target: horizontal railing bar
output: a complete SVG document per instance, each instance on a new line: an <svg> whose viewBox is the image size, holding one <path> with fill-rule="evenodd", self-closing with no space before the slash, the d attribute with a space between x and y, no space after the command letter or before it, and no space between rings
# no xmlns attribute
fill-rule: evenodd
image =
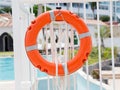
<svg viewBox="0 0 120 90"><path fill-rule="evenodd" d="M51 3L69 3L73 2L74 3L78 3L91 2L99 2L97 1L101 2L106 1L111 1L109 0L26 0L22 1L22 0L19 2L23 3L34 4L38 4ZM118 0L111 0L114 1L120 1Z"/></svg>

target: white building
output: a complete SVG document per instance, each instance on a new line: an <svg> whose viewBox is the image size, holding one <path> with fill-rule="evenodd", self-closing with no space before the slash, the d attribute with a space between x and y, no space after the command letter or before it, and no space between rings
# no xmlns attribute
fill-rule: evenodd
<svg viewBox="0 0 120 90"><path fill-rule="evenodd" d="M0 0L0 7L5 6L11 6L11 0Z"/></svg>
<svg viewBox="0 0 120 90"><path fill-rule="evenodd" d="M107 0L106 2L100 2L99 5L99 14L100 16L107 15L105 16L110 16L110 4ZM120 1L114 1L113 4L113 13L112 11L113 15L113 21L120 21ZM84 9L83 11L84 7L84 4L82 3L74 3L72 4L73 10L71 10L75 13L76 13L82 17L84 16ZM85 6L86 10L86 15L87 19L94 19L93 11L92 11L90 3L86 3L86 8ZM61 3L63 4L59 4L63 7L61 8L65 8L65 9L69 7L71 5L69 5L65 3ZM55 4L49 4L48 6L52 8L53 9L55 9ZM95 8L95 14L97 17L97 11Z"/></svg>
<svg viewBox="0 0 120 90"><path fill-rule="evenodd" d="M99 5L99 10L100 16L105 15L110 16L110 3L107 1L103 1L105 2L100 2ZM113 20L116 21L120 21L120 1L114 1L113 4L113 13L112 11L113 15ZM84 7L84 4L82 3L72 3L72 8L73 6L72 10L73 8L72 12L73 10L75 14L76 13L82 17L84 16L84 9L83 11ZM86 8L85 6L86 10L86 15L87 19L94 19L94 17L93 12L91 8L90 3L86 3ZM0 7L5 6L11 6L11 0L0 0ZM60 3L60 7L61 5L63 9L68 9L66 8L70 7L70 4L64 3ZM55 9L57 5L56 5L52 3L46 6L53 8L51 9ZM97 10L95 10L95 15L97 15L97 11L96 13Z"/></svg>
<svg viewBox="0 0 120 90"><path fill-rule="evenodd" d="M72 10L71 11L77 14L82 17L84 17L84 9L83 11L84 7L84 4L82 3L72 3ZM86 8L86 15L87 19L93 19L94 18L93 13L91 9L91 7L89 3L86 3L85 10ZM69 8L70 11L70 6L71 8L70 4L64 3L60 3L60 7L61 5L62 9L66 9ZM47 6L53 9L54 9L58 6L57 5L50 3L52 4L48 4Z"/></svg>
<svg viewBox="0 0 120 90"><path fill-rule="evenodd" d="M7 14L0 14L0 51L13 51L13 37L12 24L12 19L11 15L6 13Z"/></svg>
<svg viewBox="0 0 120 90"><path fill-rule="evenodd" d="M100 3L99 7L100 11L99 9L100 13L99 11L100 15L106 15L110 16L110 3L108 2L100 2L99 5ZM112 11L113 15L113 20L116 21L120 21L120 1L116 1L116 3L114 0L113 5L113 13Z"/></svg>

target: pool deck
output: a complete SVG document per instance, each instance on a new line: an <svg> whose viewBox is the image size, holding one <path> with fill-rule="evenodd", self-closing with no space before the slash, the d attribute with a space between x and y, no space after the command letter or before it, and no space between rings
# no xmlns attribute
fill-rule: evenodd
<svg viewBox="0 0 120 90"><path fill-rule="evenodd" d="M15 81L0 81L0 90L15 90ZM108 84L110 88L111 86L111 89L106 89L108 90L112 90L113 84L112 75L112 71L102 71L102 78L107 79L108 79ZM115 82L115 90L120 90L120 85L119 87L120 83L120 67L115 67L115 79L116 77ZM78 72L80 73L79 70ZM94 80L93 82L95 82ZM90 78L90 80L91 80L91 79ZM34 89L33 88L33 90L34 90Z"/></svg>
<svg viewBox="0 0 120 90"><path fill-rule="evenodd" d="M98 80L94 79L89 75L88 77L90 82L91 82L99 86L100 86L100 82ZM87 74L86 73L82 71L82 73L79 69L78 71L83 77L84 78L87 80ZM104 90L111 90L109 86L106 84L102 83L102 87L106 89Z"/></svg>
<svg viewBox="0 0 120 90"><path fill-rule="evenodd" d="M0 90L15 90L15 81L0 81Z"/></svg>
<svg viewBox="0 0 120 90"><path fill-rule="evenodd" d="M102 78L107 79L112 79L113 78L113 71L112 70L108 71L106 70L102 70L102 74L101 72L102 76ZM114 73L115 73L115 77L116 79L120 79L120 67L116 67L114 68L115 72Z"/></svg>
<svg viewBox="0 0 120 90"><path fill-rule="evenodd" d="M120 79L115 79L115 90L120 90ZM113 82L113 81L114 80L110 79L109 78L108 83L111 88L111 90L112 90Z"/></svg>
<svg viewBox="0 0 120 90"><path fill-rule="evenodd" d="M112 90L113 84L113 71L109 70L111 71L102 71L102 77L103 79L107 79L108 80L108 84L111 88L111 90ZM120 67L116 67L114 68L115 72L115 90L120 90Z"/></svg>

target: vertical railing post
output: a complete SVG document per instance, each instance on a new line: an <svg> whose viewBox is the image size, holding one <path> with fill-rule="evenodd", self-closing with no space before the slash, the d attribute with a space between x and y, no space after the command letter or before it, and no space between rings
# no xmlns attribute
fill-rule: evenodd
<svg viewBox="0 0 120 90"><path fill-rule="evenodd" d="M100 29L100 21L99 17L100 19L99 6L99 1L97 1L97 22L98 36L98 55L99 65L99 69L100 83L100 90L102 90L102 75L101 74L102 70L101 72L102 67L101 62L102 62L101 58L102 60L101 55L101 39L100 32L101 34Z"/></svg>
<svg viewBox="0 0 120 90"><path fill-rule="evenodd" d="M30 64L25 52L24 41L25 34L28 24L28 15L20 8L22 7L24 8L21 3L21 0L20 1L18 0L12 0L12 8L13 24L13 30L14 46L14 64L15 80L15 90L30 90L31 86L30 77Z"/></svg>
<svg viewBox="0 0 120 90"><path fill-rule="evenodd" d="M114 39L113 32L113 2L114 1L110 0L110 6L109 4L110 10L110 25L111 39L111 47L112 61L112 69L113 81L113 85L112 90L116 90L115 87L115 66L113 65L115 65L114 52L114 46L113 37Z"/></svg>

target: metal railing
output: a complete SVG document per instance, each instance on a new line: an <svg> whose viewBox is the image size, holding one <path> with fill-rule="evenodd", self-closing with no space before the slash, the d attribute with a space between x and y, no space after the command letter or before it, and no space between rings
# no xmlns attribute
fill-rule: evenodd
<svg viewBox="0 0 120 90"><path fill-rule="evenodd" d="M19 12L15 10L15 1L19 7L16 8L22 12L18 13L18 16L21 22L25 22L23 18L26 18L27 16L26 23L27 21L26 26L23 26L24 31L22 31L22 32L23 36L25 34L25 30L31 20L31 17L33 17L33 13L35 12L30 10L34 10L33 6L36 5L40 5L44 7L44 11L46 11L48 7L52 9L54 9L58 6L61 6L63 10L64 9L67 9L83 18L89 29L91 33L93 44L93 50L91 54L92 57L88 58L88 60L84 66L83 69L84 73L85 71L87 83L86 90L91 90L90 88L91 76L93 79L95 74L96 76L100 77L93 80L100 82L99 83L99 90L109 90L118 90L119 86L116 82L119 82L119 78L120 72L116 74L117 70L118 72L120 68L115 66L116 62L116 51L119 52L119 46L118 44L115 48L114 39L115 36L114 27L119 27L119 24L118 24L114 26L114 22L117 22L115 18L113 21L113 15L116 15L113 12L113 2L117 2L118 0L72 0L23 0L19 2L19 3L14 0L13 1L13 12L14 25L17 19L19 23L19 21L15 13ZM57 37L59 39L62 33L61 31L61 29L63 27L59 26L57 28L53 28L55 27L53 23L52 25L45 27L44 28L44 32L41 32L46 34L46 36L40 37L41 39L45 37L44 41L38 41L40 42L44 42L46 43L41 43L45 45L44 47L46 51L45 50L46 53L41 50L43 54L46 54L46 56L48 56L50 52L49 49L49 35L50 37L50 38L54 38L57 39L54 36L54 31L51 31L53 34L51 37L49 34L48 29L58 30L58 32L61 32ZM104 22L101 22L100 17L106 12L102 13L101 13L99 8L100 4L99 2L108 2L107 6L109 7L107 11L106 9L107 14L109 12L108 17L110 17L109 22L109 24ZM74 46L74 30L72 30L73 28L71 30L71 35L68 35L68 31L65 32L68 37L70 37L71 41L71 46L74 48L70 51L73 52L74 52L75 47ZM66 85L72 85L68 83L67 80L69 81L69 77L68 76L66 80L64 77L63 82L61 79L61 85L64 81L64 88L60 87L59 86L60 90L70 90L71 90L69 86L68 89L66 89ZM57 86L59 81L56 81L62 78L57 76L52 80L54 81L53 84L57 84L54 88L53 90L59 90ZM78 90L78 88L76 88L77 81L76 76L77 78L76 72L74 76L73 75L74 81L74 90ZM29 78L33 77L32 78L32 79L26 79L29 81L33 79L33 84L37 80L36 77L31 74L30 74L31 72L31 69L28 69L30 71L29 73L31 76ZM48 89L46 90L52 90L49 88L50 86L50 82L51 78L49 75L47 79L48 80ZM26 81L24 80L19 80L21 79L17 78L18 72L16 72L16 82L18 79L19 82ZM108 43L104 41L107 39L110 39L108 40L110 44L109 47L105 44ZM91 6L93 2L96 2L94 8L94 10L92 10L92 6ZM58 58L55 53L57 53L58 52L54 52L53 58L55 59ZM96 62L94 62L90 63L89 58L92 62L96 56L97 57ZM62 53L61 49L63 48L60 46L58 46L59 52L60 53ZM107 33L106 29L108 29L109 34L107 36L103 36L102 34L106 35ZM68 28L70 28L66 24L64 29L69 30ZM20 69L16 64L15 67L17 71ZM14 30L14 34L15 36L19 34ZM17 38L16 40L15 38L15 43L16 45L17 41L21 38ZM15 57L16 59L19 58L20 58L17 53ZM15 48L15 53L17 50L23 52L25 51L23 50L24 51L19 50ZM19 87L19 83L15 82L17 83L15 87ZM55 43L54 40L51 39L51 42L52 43ZM68 54L67 49L65 52L67 56ZM27 65L31 67L32 66L27 63L25 64ZM35 73L36 71L34 72L34 69L32 69L32 73ZM104 87L106 86L110 87L109 89ZM64 41L68 44L68 40ZM73 6L73 4L76 4L76 7ZM42 49L43 49L41 45L39 48ZM117 63L120 63L120 61L119 59ZM58 44L60 45L60 43L58 40ZM74 56L74 53L72 53L73 55L71 56ZM106 59L111 59L107 61ZM84 6L79 6L79 5L83 5ZM13 27L16 28L17 28L17 26ZM97 50L97 52L93 51L96 50ZM15 64L17 63L18 64L18 62L15 62ZM65 58L69 58L67 57L65 56ZM21 42L24 42L24 38L23 41ZM117 15L116 18L118 18ZM92 68L92 69L89 68L93 67ZM20 36L21 37L22 37L22 35ZM52 48L52 44L51 45ZM107 56L108 54L108 58ZM103 60L104 58L104 62ZM111 63L111 67L110 65Z"/></svg>

